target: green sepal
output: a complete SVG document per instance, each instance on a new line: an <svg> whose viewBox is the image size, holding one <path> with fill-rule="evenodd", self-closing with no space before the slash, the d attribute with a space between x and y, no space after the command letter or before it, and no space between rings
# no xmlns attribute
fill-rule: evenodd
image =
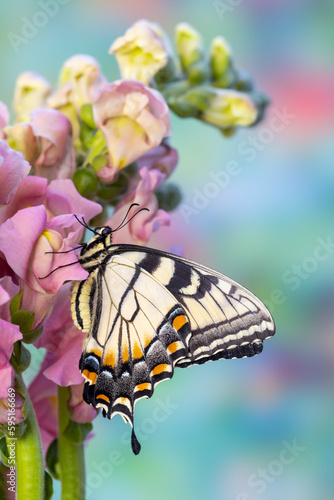
<svg viewBox="0 0 334 500"><path fill-rule="evenodd" d="M83 123L80 129L80 140L82 145L85 150L89 150L92 146L94 142L95 135L93 131L87 126Z"/></svg>
<svg viewBox="0 0 334 500"><path fill-rule="evenodd" d="M66 428L63 433L64 436L68 439L76 444L83 443L87 436L91 431L93 427L91 423L87 423L83 424L81 423L77 423L72 420L69 420L69 422Z"/></svg>
<svg viewBox="0 0 334 500"><path fill-rule="evenodd" d="M9 307L11 318L15 313L19 311L22 297L23 292L21 289L12 299L10 303Z"/></svg>
<svg viewBox="0 0 334 500"><path fill-rule="evenodd" d="M44 500L51 500L52 497L54 492L53 485L53 480L50 474L45 470L44 473Z"/></svg>
<svg viewBox="0 0 334 500"><path fill-rule="evenodd" d="M93 112L93 108L92 104L87 103L82 106L81 109L80 115L82 120L86 125L92 129L96 129L96 125L94 119Z"/></svg>
<svg viewBox="0 0 334 500"><path fill-rule="evenodd" d="M248 73L244 72L239 72L236 76L235 86L236 90L244 92L249 92L253 91L254 87L254 85L253 81L251 77Z"/></svg>
<svg viewBox="0 0 334 500"><path fill-rule="evenodd" d="M200 84L204 82L209 80L211 76L211 72L208 63L205 61L199 61L194 63L194 64L187 68L186 73L187 71L187 77L190 83L195 85Z"/></svg>
<svg viewBox="0 0 334 500"><path fill-rule="evenodd" d="M58 437L51 442L51 443L48 448L46 455L46 463L49 471L52 477L58 480L60 479L60 469L59 454Z"/></svg>
<svg viewBox="0 0 334 500"><path fill-rule="evenodd" d="M202 112L206 110L210 107L211 101L214 95L214 90L207 86L200 86L192 89L183 96L183 100L195 106L198 110Z"/></svg>
<svg viewBox="0 0 334 500"><path fill-rule="evenodd" d="M175 80L176 78L176 67L175 62L173 57L169 57L167 62L165 66L157 72L154 78L155 81L158 86L163 86Z"/></svg>
<svg viewBox="0 0 334 500"><path fill-rule="evenodd" d="M229 128L225 128L219 129L223 136L227 138L231 137L235 134L236 130L236 127L227 127Z"/></svg>
<svg viewBox="0 0 334 500"><path fill-rule="evenodd" d="M97 179L95 173L92 168L87 167L85 168L80 168L75 171L72 179L75 186L77 190L82 196L87 197L94 195L97 189L98 185Z"/></svg>
<svg viewBox="0 0 334 500"><path fill-rule="evenodd" d="M181 98L171 98L168 100L168 104L171 110L178 116L182 118L192 117L194 118L198 117L199 113L197 107Z"/></svg>
<svg viewBox="0 0 334 500"><path fill-rule="evenodd" d="M30 333L23 334L23 342L27 344L31 344L38 340L42 334L43 332L44 327L42 326L41 326L36 329L29 332Z"/></svg>
<svg viewBox="0 0 334 500"><path fill-rule="evenodd" d="M168 103L169 103L169 99L175 99L181 96L188 91L191 87L190 83L186 80L182 80L180 81L174 82L166 85L162 90L161 88L161 92Z"/></svg>
<svg viewBox="0 0 334 500"><path fill-rule="evenodd" d="M106 143L103 135L101 131L102 130L98 130L94 137L90 146L90 150L85 161L85 165L94 163L93 162L95 157L102 154L106 154L108 152Z"/></svg>
<svg viewBox="0 0 334 500"><path fill-rule="evenodd" d="M180 203L182 199L182 196L178 186L172 183L168 183L159 187L155 192L158 202L160 208L168 212L174 210Z"/></svg>
<svg viewBox="0 0 334 500"><path fill-rule="evenodd" d="M108 158L106 154L102 155L102 154L98 155L93 159L93 160L92 164L93 168L96 173L108 164Z"/></svg>
<svg viewBox="0 0 334 500"><path fill-rule="evenodd" d="M24 335L30 332L31 332L33 326L35 314L31 311L21 310L19 310L12 315L11 320L12 323L19 326L21 331L22 335Z"/></svg>
<svg viewBox="0 0 334 500"><path fill-rule="evenodd" d="M14 343L13 351L12 355L10 359L10 362L16 372L22 372L26 370L30 365L31 359L31 354L27 348L23 345L21 341L18 341Z"/></svg>
<svg viewBox="0 0 334 500"><path fill-rule="evenodd" d="M116 180L111 184L107 185L102 185L98 192L98 196L102 199L109 201L123 194L127 191L128 185L128 177L125 172L121 171L118 176Z"/></svg>

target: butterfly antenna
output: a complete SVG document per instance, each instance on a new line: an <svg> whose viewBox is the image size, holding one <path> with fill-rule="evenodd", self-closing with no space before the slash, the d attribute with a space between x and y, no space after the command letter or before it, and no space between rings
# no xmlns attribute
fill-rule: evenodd
<svg viewBox="0 0 334 500"><path fill-rule="evenodd" d="M131 209L135 206L139 206L139 204L138 203L134 203L132 204L131 204L127 211L127 212L125 216L122 221L117 228L112 231L117 231L122 225L126 220Z"/></svg>
<svg viewBox="0 0 334 500"><path fill-rule="evenodd" d="M146 208L142 208L135 213L128 221L124 223L124 222L126 219L126 217L125 217L120 225L115 229L112 231L114 232L123 228L135 217L141 212L145 211L149 211L149 209L145 207ZM130 208L133 206L136 205L138 206L138 204L132 204ZM127 211L129 212L130 209Z"/></svg>
<svg viewBox="0 0 334 500"><path fill-rule="evenodd" d="M59 269L67 267L75 264L79 262L80 261L77 261L63 265L59 266L53 270L45 276L43 277L39 277L39 279L44 279L48 277L52 274Z"/></svg>
<svg viewBox="0 0 334 500"><path fill-rule="evenodd" d="M71 249L67 251L53 251L45 252L45 254L66 254L78 249L79 249L86 245L83 243L78 246Z"/></svg>
<svg viewBox="0 0 334 500"><path fill-rule="evenodd" d="M91 228L86 222L84 218L85 217L82 217L82 221L78 218L76 214L74 214L74 216L81 225L87 229L95 234L99 234Z"/></svg>

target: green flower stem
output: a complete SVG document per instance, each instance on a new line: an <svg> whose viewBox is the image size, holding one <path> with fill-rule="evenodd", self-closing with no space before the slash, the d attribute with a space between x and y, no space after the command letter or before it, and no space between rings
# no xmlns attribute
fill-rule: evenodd
<svg viewBox="0 0 334 500"><path fill-rule="evenodd" d="M15 448L16 462L17 492L17 500L44 500L44 466L41 439L38 424L33 406L27 389L25 385L21 374L16 374L17 385L25 400L26 428L22 436L17 439Z"/></svg>
<svg viewBox="0 0 334 500"><path fill-rule="evenodd" d="M64 436L64 432L68 425L70 420L68 410L67 403L70 396L70 389L67 387L58 387L59 437L58 443L59 448L60 477L62 485L62 489L61 500L85 500L85 474L84 447L83 443L77 444Z"/></svg>

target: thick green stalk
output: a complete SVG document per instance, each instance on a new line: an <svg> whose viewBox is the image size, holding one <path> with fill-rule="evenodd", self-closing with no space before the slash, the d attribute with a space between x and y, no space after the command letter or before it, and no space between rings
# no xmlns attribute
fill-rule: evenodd
<svg viewBox="0 0 334 500"><path fill-rule="evenodd" d="M26 417L25 421L26 427L24 434L15 441L16 445L15 447L16 469L17 484L16 488L17 494L17 500L44 500L44 467L41 440L38 424L33 406L29 394L25 385L21 374L16 375L18 387L23 395L25 400Z"/></svg>
<svg viewBox="0 0 334 500"><path fill-rule="evenodd" d="M58 387L59 435L59 451L60 473L60 477L62 485L62 489L61 500L85 500L85 474L84 447L83 443L77 444L69 439L63 434L70 420L68 412L67 404L70 394L70 389L66 387Z"/></svg>

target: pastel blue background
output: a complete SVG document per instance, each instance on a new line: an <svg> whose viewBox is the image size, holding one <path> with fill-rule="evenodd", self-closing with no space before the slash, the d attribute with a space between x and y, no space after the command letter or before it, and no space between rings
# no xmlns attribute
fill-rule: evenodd
<svg viewBox="0 0 334 500"><path fill-rule="evenodd" d="M62 62L75 53L86 53L96 56L109 80L118 79L117 63L107 52L112 41L137 19L146 18L159 22L172 38L175 23L186 20L203 33L207 47L214 36L224 34L233 48L237 66L251 73L260 88L271 96L272 102L266 120L256 128L239 131L233 138L224 139L216 130L195 121L174 119L172 144L179 149L180 163L172 179L182 187L184 202L174 215L171 227L160 231L151 244L167 250L174 245L182 245L186 256L217 269L247 286L268 304L277 324L277 335L265 343L264 353L252 359L223 361L177 371L172 380L159 386L151 400L140 402L136 408L136 428L141 437L142 453L134 458L127 439L128 428L118 416L111 423L100 416L94 423L95 436L87 445L87 464L88 498L138 500L201 499L334 500L334 344L333 321L334 277L334 180L333 127L334 105L333 30L334 4L329 0L229 0L217 2L201 0L83 1L71 0L58 7L60 12L15 52L8 38L10 32L20 34L26 18L30 20L41 9L40 2L17 0L2 3L0 20L1 100L11 102L15 78L24 70L36 70L55 84ZM207 205L187 220L184 216L185 205L191 208L198 193L215 193L210 184L214 173L226 171L229 161L237 162L238 172L207 201ZM272 116L285 110L290 117L280 131L272 132ZM298 445L294 455L283 451L287 443ZM257 147L249 146L256 139Z"/></svg>

